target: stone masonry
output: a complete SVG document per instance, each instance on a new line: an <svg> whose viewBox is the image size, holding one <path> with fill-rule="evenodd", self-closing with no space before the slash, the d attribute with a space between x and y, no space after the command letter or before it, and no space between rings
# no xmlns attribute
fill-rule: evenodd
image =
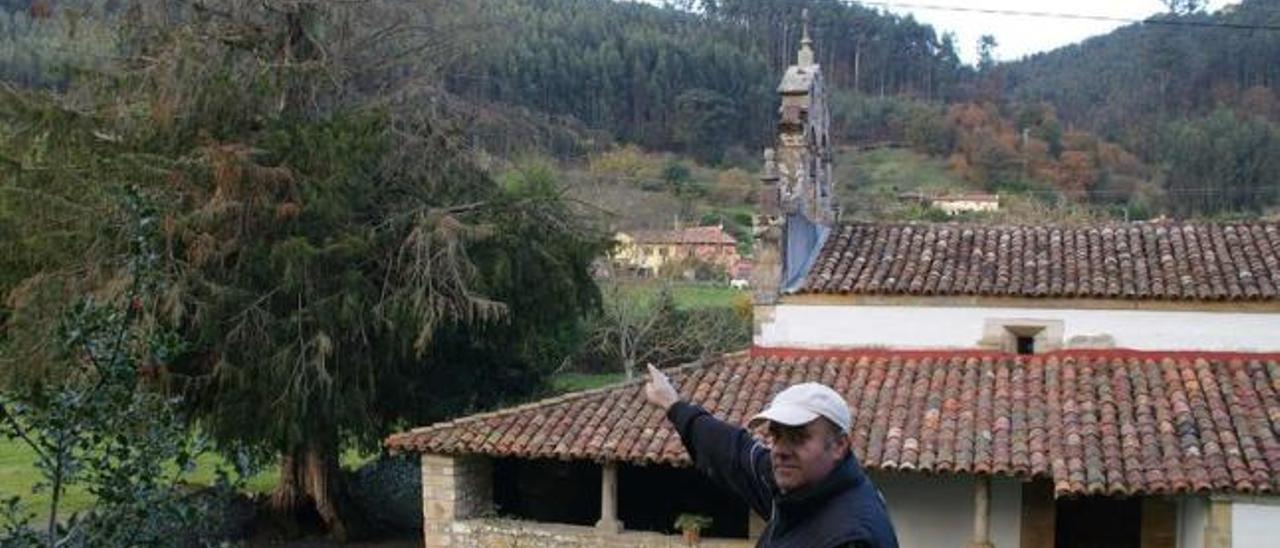
<svg viewBox="0 0 1280 548"><path fill-rule="evenodd" d="M453 529L455 521L484 516L492 512L492 466L489 459L476 456L457 457L423 454L421 464L422 482L424 545L429 548L468 545L459 541Z"/></svg>
<svg viewBox="0 0 1280 548"><path fill-rule="evenodd" d="M457 542L453 545L468 548L514 548L519 547L550 548L554 547L579 548L674 548L687 546L682 537L651 532L625 531L618 533L603 533L592 527L491 518L456 522L453 528ZM711 539L707 538L698 543L703 548L748 548L755 545L755 539Z"/></svg>
<svg viewBox="0 0 1280 548"><path fill-rule="evenodd" d="M650 532L631 531L607 532L594 527L547 523L496 518L492 516L493 478L492 464L488 458L475 456L458 457L424 454L422 458L422 483L424 544L425 548L590 547L633 548L672 548L685 545L682 537ZM710 548L746 548L754 545L754 539L704 539L699 545ZM752 524L757 530L760 524Z"/></svg>

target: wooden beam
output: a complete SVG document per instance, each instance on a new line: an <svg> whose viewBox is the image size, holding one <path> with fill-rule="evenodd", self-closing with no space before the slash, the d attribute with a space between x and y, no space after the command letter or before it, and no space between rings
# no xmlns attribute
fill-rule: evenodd
<svg viewBox="0 0 1280 548"><path fill-rule="evenodd" d="M1141 515L1140 542L1141 548L1175 548L1177 544L1177 504L1172 500L1160 497L1146 497L1141 500Z"/></svg>
<svg viewBox="0 0 1280 548"><path fill-rule="evenodd" d="M1022 498L1020 544L1020 548L1054 548L1055 544L1056 522L1056 503L1053 497L1053 485L1047 480L1033 480L1022 484Z"/></svg>

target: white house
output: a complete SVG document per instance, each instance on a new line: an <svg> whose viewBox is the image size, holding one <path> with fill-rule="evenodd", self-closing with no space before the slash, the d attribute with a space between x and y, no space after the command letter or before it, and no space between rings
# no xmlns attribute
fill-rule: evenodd
<svg viewBox="0 0 1280 548"><path fill-rule="evenodd" d="M752 349L669 371L682 395L730 422L742 423L781 389L798 381L822 381L846 396L853 415L852 447L886 496L902 547L1017 547L1241 548L1280 545L1280 223L1111 224L1099 226L1006 226L840 223L834 204L821 74L806 36L798 60L783 79L778 149L768 157L752 284L755 297L755 337ZM423 454L424 543L428 546L678 546L670 525L676 513L695 512L713 517L710 546L749 546L763 519L688 469L689 458L664 416L645 404L639 381L415 429L387 439L391 450Z"/></svg>
<svg viewBox="0 0 1280 548"><path fill-rule="evenodd" d="M935 197L930 200L931 206L937 208L950 215L956 215L969 212L994 212L999 210L999 196L994 194L984 194L977 193L973 194L947 195Z"/></svg>

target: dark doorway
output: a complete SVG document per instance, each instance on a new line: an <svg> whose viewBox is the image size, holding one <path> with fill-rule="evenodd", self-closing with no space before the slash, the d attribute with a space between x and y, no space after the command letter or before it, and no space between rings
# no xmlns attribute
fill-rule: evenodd
<svg viewBox="0 0 1280 548"><path fill-rule="evenodd" d="M1058 500L1056 507L1055 548L1140 548L1141 525L1142 521L1141 498L1121 499L1095 497Z"/></svg>

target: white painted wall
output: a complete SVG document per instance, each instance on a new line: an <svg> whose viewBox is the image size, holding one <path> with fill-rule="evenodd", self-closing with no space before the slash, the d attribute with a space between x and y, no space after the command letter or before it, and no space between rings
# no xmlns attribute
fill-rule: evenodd
<svg viewBox="0 0 1280 548"><path fill-rule="evenodd" d="M1266 548L1280 546L1280 498L1255 504L1236 501L1232 503L1232 516L1231 539L1233 548Z"/></svg>
<svg viewBox="0 0 1280 548"><path fill-rule="evenodd" d="M803 348L850 348L883 347L902 349L952 348L975 348L982 337L984 324L987 319L1060 320L1064 322L1064 344L1074 336L1107 334L1114 337L1116 347L1143 350L1254 351L1280 351L1280 314L1253 313L1108 310L960 307L798 305L777 305L772 322L763 325L755 340L757 346Z"/></svg>
<svg viewBox="0 0 1280 548"><path fill-rule="evenodd" d="M1208 524L1208 500L1202 497L1186 497L1178 500L1177 529L1177 548L1204 548L1204 537L1205 529Z"/></svg>
<svg viewBox="0 0 1280 548"><path fill-rule="evenodd" d="M872 477L884 495L901 546L916 548L952 548L968 545L973 533L973 477L871 473ZM1021 517L1021 483L1010 479L992 479L990 535L996 548L1016 548L1020 545Z"/></svg>

